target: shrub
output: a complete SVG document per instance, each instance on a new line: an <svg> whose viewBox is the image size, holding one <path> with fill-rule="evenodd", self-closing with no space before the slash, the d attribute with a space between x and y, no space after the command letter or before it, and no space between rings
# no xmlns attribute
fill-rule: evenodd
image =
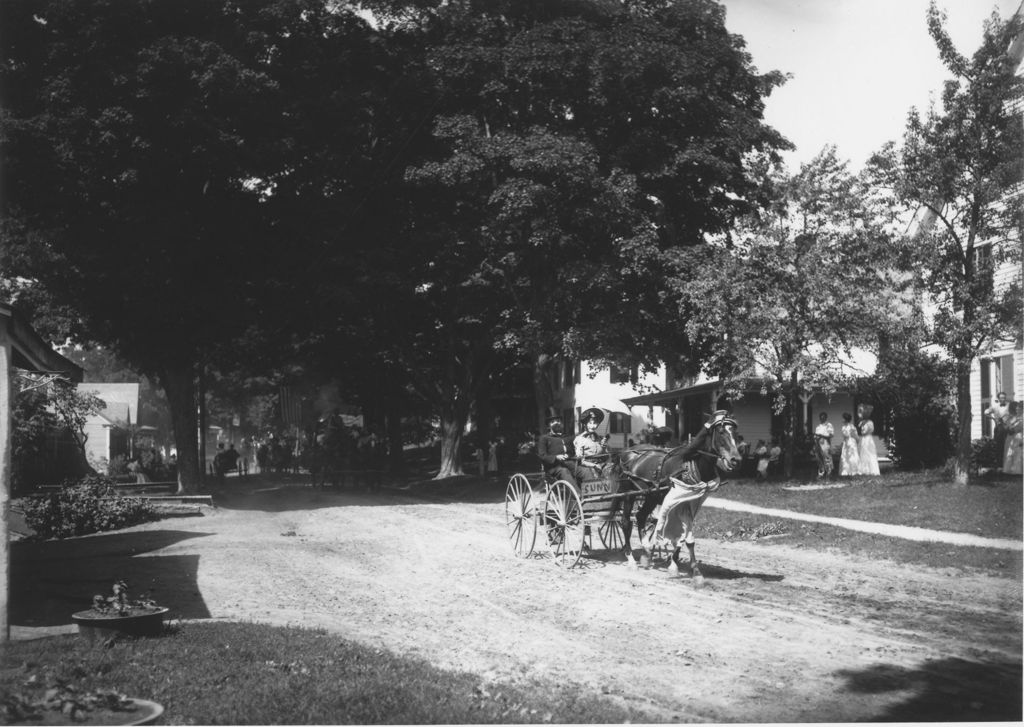
<svg viewBox="0 0 1024 727"><path fill-rule="evenodd" d="M997 468L1002 466L1001 455L997 449L996 442L993 438L987 437L972 440L972 448L970 465L972 470L977 471L981 468Z"/></svg>
<svg viewBox="0 0 1024 727"><path fill-rule="evenodd" d="M28 500L25 506L25 521L38 536L44 538L65 538L121 528L155 519L156 513L149 503L140 498L122 497L114 494L111 479L100 476L89 476L76 483L65 482L57 493Z"/></svg>
<svg viewBox="0 0 1024 727"><path fill-rule="evenodd" d="M107 474L111 476L124 475L129 473L127 466L127 460L126 456L122 454L118 454L111 458L106 467Z"/></svg>

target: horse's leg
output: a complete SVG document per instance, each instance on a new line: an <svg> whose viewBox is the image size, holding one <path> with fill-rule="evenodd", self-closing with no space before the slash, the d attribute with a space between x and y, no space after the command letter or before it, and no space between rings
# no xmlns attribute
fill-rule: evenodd
<svg viewBox="0 0 1024 727"><path fill-rule="evenodd" d="M632 527L632 520L631 515L633 507L634 498L631 496L627 496L621 499L621 505L612 505L621 507L619 514L620 524L623 534L624 539L623 546L623 554L626 560L627 565L635 568L637 564L634 558L631 545Z"/></svg>
<svg viewBox="0 0 1024 727"><path fill-rule="evenodd" d="M679 566L679 555L681 548L680 541L676 540L671 543L670 560L669 565L667 570L669 577L675 578L680 577Z"/></svg>
<svg viewBox="0 0 1024 727"><path fill-rule="evenodd" d="M648 569L652 566L653 558L653 546L654 540L657 536L656 531L652 532L645 541L643 535L644 529L648 518L655 507L655 503L650 496L646 496L642 501L640 506L637 511L636 519L638 532L640 534L641 544L643 551L640 562L640 567Z"/></svg>
<svg viewBox="0 0 1024 727"><path fill-rule="evenodd" d="M689 565L693 581L695 586L700 587L704 585L704 578L695 555L695 538L693 524L699 504L695 507L693 503L689 503L685 517L686 528L685 541L689 556Z"/></svg>

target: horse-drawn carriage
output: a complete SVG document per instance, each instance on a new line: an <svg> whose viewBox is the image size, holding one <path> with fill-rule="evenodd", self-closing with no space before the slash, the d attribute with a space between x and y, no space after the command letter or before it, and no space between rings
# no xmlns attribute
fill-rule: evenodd
<svg viewBox="0 0 1024 727"><path fill-rule="evenodd" d="M693 519L706 498L721 483L721 474L737 468L741 460L734 438L736 423L725 411L717 411L696 437L686 444L670 449L643 445L607 455L604 464L576 483L539 474L514 473L507 485L505 507L508 538L516 557L530 557L539 547L546 548L555 563L568 568L577 565L584 554L595 549L594 533L605 550L620 549L629 564L635 564L631 543L632 529L637 529L644 552L640 565L649 565L656 549L670 547L670 572L678 572L679 541L685 540L689 551L691 572L696 580L702 578L694 553ZM659 506L661 510L656 521L652 516Z"/></svg>

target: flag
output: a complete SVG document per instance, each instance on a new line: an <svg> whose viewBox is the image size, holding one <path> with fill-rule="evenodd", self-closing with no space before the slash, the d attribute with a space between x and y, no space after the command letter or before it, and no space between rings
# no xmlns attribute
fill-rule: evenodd
<svg viewBox="0 0 1024 727"><path fill-rule="evenodd" d="M297 391L290 387L280 387L279 400L281 418L286 426L302 427L302 401L301 397Z"/></svg>

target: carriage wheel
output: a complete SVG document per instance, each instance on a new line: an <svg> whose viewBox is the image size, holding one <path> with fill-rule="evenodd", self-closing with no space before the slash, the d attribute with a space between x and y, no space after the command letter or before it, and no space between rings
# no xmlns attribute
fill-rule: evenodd
<svg viewBox="0 0 1024 727"><path fill-rule="evenodd" d="M571 568L577 564L584 548L585 532L582 503L576 489L566 481L559 480L547 486L546 504L544 510L543 525L547 543L557 565Z"/></svg>
<svg viewBox="0 0 1024 727"><path fill-rule="evenodd" d="M625 545L624 536L620 523L614 519L608 519L600 522L598 529L598 535L603 547L607 550L622 551Z"/></svg>
<svg viewBox="0 0 1024 727"><path fill-rule="evenodd" d="M516 557L523 558L530 556L534 549L537 530L537 520L534 508L534 494L527 478L522 474L515 474L509 481L506 492L505 514L509 540Z"/></svg>

